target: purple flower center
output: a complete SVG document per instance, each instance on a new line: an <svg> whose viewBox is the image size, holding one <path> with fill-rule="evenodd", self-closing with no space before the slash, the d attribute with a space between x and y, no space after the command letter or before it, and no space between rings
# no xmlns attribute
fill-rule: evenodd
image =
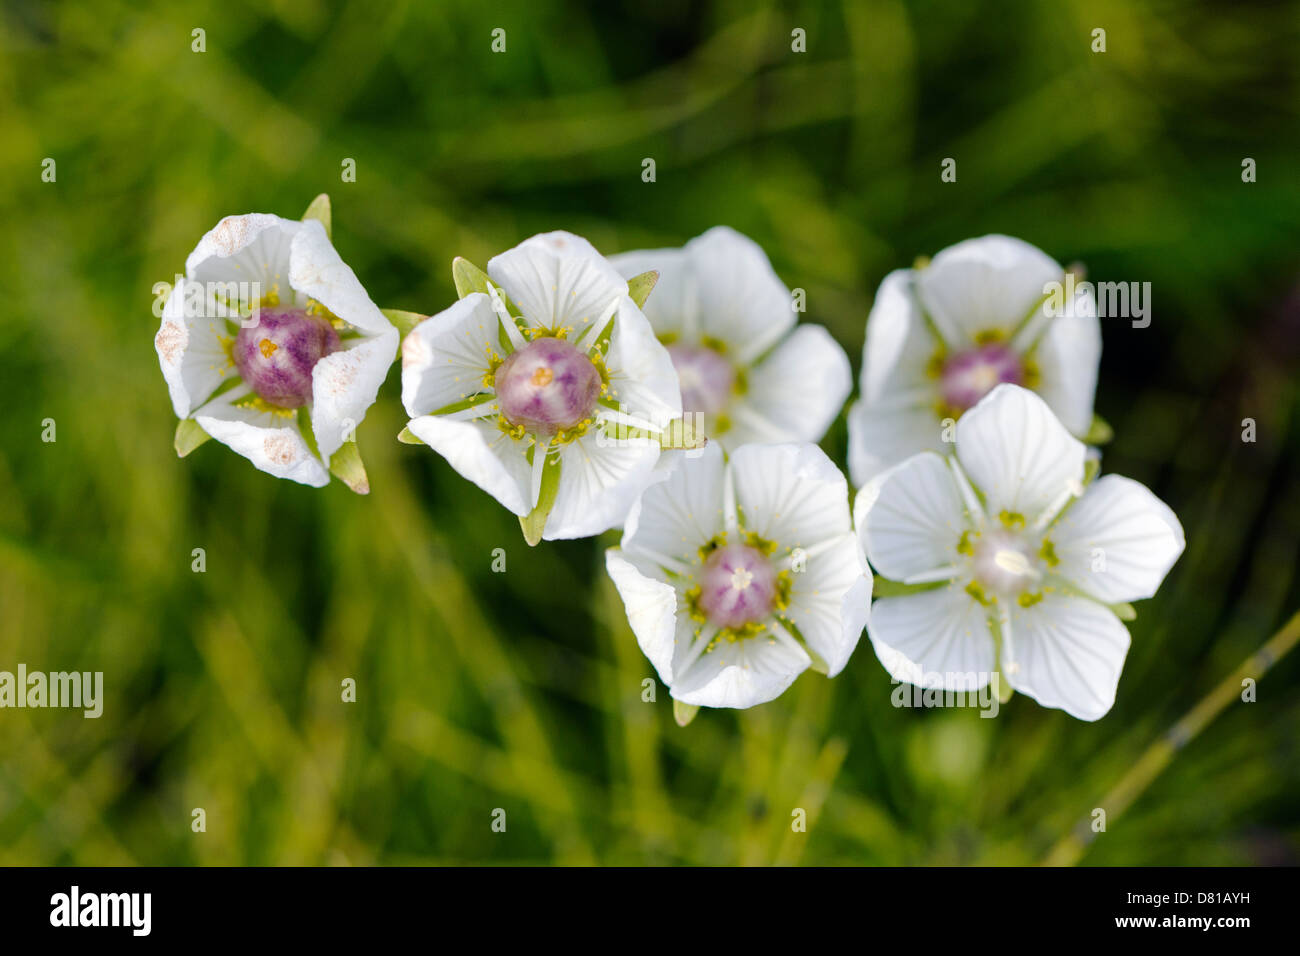
<svg viewBox="0 0 1300 956"><path fill-rule="evenodd" d="M1003 383L1024 384L1024 367L1020 356L1006 344L994 343L976 347L956 354L943 363L940 386L945 404L962 412L974 405L997 385Z"/></svg>
<svg viewBox="0 0 1300 956"><path fill-rule="evenodd" d="M682 403L684 413L718 414L726 408L730 400L736 378L736 372L731 363L714 350L705 346L676 343L667 347L679 380Z"/></svg>
<svg viewBox="0 0 1300 956"><path fill-rule="evenodd" d="M600 373L587 355L563 339L546 337L535 340L509 355L495 372L494 383L502 415L513 425L522 425L532 433L548 436L561 429L571 428L591 416L601 392L602 383Z"/></svg>
<svg viewBox="0 0 1300 956"><path fill-rule="evenodd" d="M734 544L718 548L706 559L698 580L700 591L698 605L711 623L719 627L736 629L764 620L772 611L777 593L777 573L769 559L758 549L748 545Z"/></svg>
<svg viewBox="0 0 1300 956"><path fill-rule="evenodd" d="M262 308L257 326L239 329L232 351L232 358L241 377L265 402L284 408L299 408L312 399L312 370L320 359L340 348L339 335L328 320L296 308Z"/></svg>

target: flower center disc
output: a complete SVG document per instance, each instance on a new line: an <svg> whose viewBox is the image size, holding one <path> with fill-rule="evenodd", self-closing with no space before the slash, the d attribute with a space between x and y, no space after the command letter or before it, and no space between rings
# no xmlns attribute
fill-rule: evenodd
<svg viewBox="0 0 1300 956"><path fill-rule="evenodd" d="M291 409L306 405L312 399L312 371L319 359L341 348L338 333L329 321L300 309L262 308L257 326L240 329L232 349L232 357L239 374L258 396L270 404Z"/></svg>
<svg viewBox="0 0 1300 956"><path fill-rule="evenodd" d="M666 347L679 378L683 412L713 415L722 412L729 402L736 380L735 368L716 351L705 346L675 343Z"/></svg>
<svg viewBox="0 0 1300 956"><path fill-rule="evenodd" d="M535 434L550 435L561 429L571 428L591 416L601 392L601 374L587 355L568 342L558 338L548 337L535 340L509 355L495 372L494 383L502 415L512 424L521 425Z"/></svg>
<svg viewBox="0 0 1300 956"><path fill-rule="evenodd" d="M946 404L962 412L974 405L1000 383L1024 384L1024 368L1020 356L1004 343L993 343L957 353L945 362L941 375L941 392Z"/></svg>
<svg viewBox="0 0 1300 956"><path fill-rule="evenodd" d="M748 545L727 545L714 551L705 562L698 582L700 587L699 606L713 624L721 628L738 629L766 618L772 610L777 592L777 574L769 559L757 549Z"/></svg>
<svg viewBox="0 0 1300 956"><path fill-rule="evenodd" d="M973 548L973 577L988 591L1004 597L1013 597L1038 586L1043 574L1042 563L1035 554L1030 542L1020 535L1004 531L992 531L981 537Z"/></svg>

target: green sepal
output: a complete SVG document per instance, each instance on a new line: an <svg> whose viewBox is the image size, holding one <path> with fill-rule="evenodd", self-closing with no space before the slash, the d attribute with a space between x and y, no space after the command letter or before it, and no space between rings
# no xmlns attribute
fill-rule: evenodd
<svg viewBox="0 0 1300 956"><path fill-rule="evenodd" d="M1112 440L1114 433L1110 425L1101 416L1094 414L1090 427L1082 440L1087 444L1095 445L1107 443Z"/></svg>
<svg viewBox="0 0 1300 956"><path fill-rule="evenodd" d="M660 272L653 270L638 275L628 280L628 294L639 308L643 307L647 298L659 280Z"/></svg>
<svg viewBox="0 0 1300 956"><path fill-rule="evenodd" d="M688 450L704 448L708 442L707 436L694 427L694 422L688 422L685 417L671 420L659 434L658 439L661 449L666 450Z"/></svg>
<svg viewBox="0 0 1300 956"><path fill-rule="evenodd" d="M694 720L700 709L698 705L690 705L674 698L673 703L673 712L676 723L681 727L686 727Z"/></svg>
<svg viewBox="0 0 1300 956"><path fill-rule="evenodd" d="M329 468L331 474L343 481L353 492L362 495L368 494L370 490L367 474L355 440L344 444L330 457Z"/></svg>
<svg viewBox="0 0 1300 956"><path fill-rule="evenodd" d="M328 237L332 239L332 221L330 200L327 193L322 193L313 200L301 218L304 222L314 219L321 222Z"/></svg>
<svg viewBox="0 0 1300 956"><path fill-rule="evenodd" d="M468 260L462 257L456 257L452 264L452 273L458 297L463 298L475 292L488 294L495 285L485 272Z"/></svg>
<svg viewBox="0 0 1300 956"><path fill-rule="evenodd" d="M1101 462L1099 458L1090 458L1085 461L1085 468L1082 483L1085 487L1091 483L1100 472Z"/></svg>
<svg viewBox="0 0 1300 956"><path fill-rule="evenodd" d="M428 316L417 313L393 309L380 309L381 313L398 329L400 338L404 339L416 326L428 318Z"/></svg>
<svg viewBox="0 0 1300 956"><path fill-rule="evenodd" d="M179 458L183 458L211 439L211 436L202 429L197 422L190 418L179 421L174 438L174 447Z"/></svg>
<svg viewBox="0 0 1300 956"><path fill-rule="evenodd" d="M543 467L538 503L528 515L520 516L520 523L526 542L531 546L536 546L542 539L548 517L555 503L558 491L561 468L561 464L558 458L548 459Z"/></svg>
<svg viewBox="0 0 1300 956"><path fill-rule="evenodd" d="M398 441L405 444L416 445L422 445L426 443L413 433L408 427L404 427L398 436Z"/></svg>
<svg viewBox="0 0 1300 956"><path fill-rule="evenodd" d="M936 589L948 584L947 580L914 584L909 584L895 581L877 575L873 576L872 598L903 596Z"/></svg>
<svg viewBox="0 0 1300 956"><path fill-rule="evenodd" d="M1108 606L1116 615L1121 621L1131 621L1135 620L1137 616L1136 611L1131 603L1116 603Z"/></svg>
<svg viewBox="0 0 1300 956"><path fill-rule="evenodd" d="M998 688L998 699L1000 704L1006 704L1014 697L1015 690L1003 674L999 673Z"/></svg>

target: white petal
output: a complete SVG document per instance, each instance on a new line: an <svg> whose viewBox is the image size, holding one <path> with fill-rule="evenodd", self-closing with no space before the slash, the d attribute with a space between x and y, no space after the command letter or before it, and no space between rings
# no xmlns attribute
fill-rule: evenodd
<svg viewBox="0 0 1300 956"><path fill-rule="evenodd" d="M1118 682L1130 642L1129 632L1110 610L1093 601L1077 596L1047 593L1041 601L1027 608L1011 605L1009 633L1002 662L1003 674L1015 689L1032 697L1045 706L1059 708L1078 718L1091 721L1103 716L1113 706Z"/></svg>
<svg viewBox="0 0 1300 956"><path fill-rule="evenodd" d="M190 316L186 314L184 283L172 288L164 305L163 315L155 341L160 367L168 386L175 413L180 418L185 418L208 398L219 385L229 377L239 377L220 338L231 334L225 319Z"/></svg>
<svg viewBox="0 0 1300 956"><path fill-rule="evenodd" d="M526 457L527 442L513 440L498 427L495 421L455 421L439 416L426 415L408 422L409 430L445 458L456 471L488 493L515 515L526 515L531 509L528 503L531 475L531 469Z"/></svg>
<svg viewBox="0 0 1300 956"><path fill-rule="evenodd" d="M698 658L671 686L671 696L688 704L711 707L747 708L773 700L788 688L798 676L811 665L811 659L797 644L760 635L735 641L720 640L714 649Z"/></svg>
<svg viewBox="0 0 1300 956"><path fill-rule="evenodd" d="M737 503L743 513L745 529L777 544L782 549L800 547L807 549L851 530L852 526L848 503L847 484L842 474L821 449L813 444L742 445L731 457L727 470L735 489Z"/></svg>
<svg viewBox="0 0 1300 956"><path fill-rule="evenodd" d="M481 391L491 391L483 382L494 355L504 358L504 350L499 339L500 323L487 294L473 293L417 325L402 342L402 403L410 416L418 417L461 401Z"/></svg>
<svg viewBox="0 0 1300 956"><path fill-rule="evenodd" d="M657 336L676 336L692 343L698 339L698 304L694 287L694 278L684 249L658 249L629 252L609 257L609 262L624 278L629 280L645 272L656 271L660 275L645 303L641 308Z"/></svg>
<svg viewBox="0 0 1300 956"><path fill-rule="evenodd" d="M613 313L616 301L627 294L627 282L586 240L570 233L558 231L534 236L514 248L491 259L486 270L521 310L525 319L532 325L555 330L565 326L573 330L571 338L577 339L595 322L604 322Z"/></svg>
<svg viewBox="0 0 1300 956"><path fill-rule="evenodd" d="M701 334L721 341L728 346L730 357L740 365L748 365L784 336L796 321L790 290L779 279L762 249L752 240L727 227L718 226L693 239L684 247L694 278Z"/></svg>
<svg viewBox="0 0 1300 956"><path fill-rule="evenodd" d="M819 441L838 415L853 386L849 361L843 349L822 326L804 325L799 327L748 373L748 392L731 407L735 427L724 436L730 449L749 442ZM742 413L740 406L753 413L754 419Z"/></svg>
<svg viewBox="0 0 1300 956"><path fill-rule="evenodd" d="M677 619L677 593L671 585L642 573L616 548L606 550L606 568L624 604L629 623L640 647L663 681L671 687L674 675L673 662L676 647Z"/></svg>
<svg viewBox="0 0 1300 956"><path fill-rule="evenodd" d="M1185 548L1183 529L1173 511L1139 482L1117 475L1106 475L1092 484L1051 529L1049 535L1060 563L1055 572L1081 590L1109 605L1152 597L1167 573Z"/></svg>
<svg viewBox="0 0 1300 956"><path fill-rule="evenodd" d="M951 348L968 348L978 333L994 331L1009 337L1045 296L1047 283L1064 281L1064 269L1039 249L1021 240L1005 236L990 235L961 242L938 253L927 267L917 273L917 295Z"/></svg>
<svg viewBox="0 0 1300 956"><path fill-rule="evenodd" d="M626 552L653 558L668 558L687 566L697 562L699 549L723 530L724 464L722 450L715 444L709 444L696 458L684 458L671 470L656 475L660 479L646 488L628 514L622 546Z"/></svg>
<svg viewBox="0 0 1300 956"><path fill-rule="evenodd" d="M624 411L661 427L682 415L680 388L677 375L668 352L656 337L648 321L630 298L625 295L620 301L612 332L606 365L609 376L609 391L605 398L618 402Z"/></svg>
<svg viewBox="0 0 1300 956"><path fill-rule="evenodd" d="M918 308L912 286L915 276L914 270L894 270L881 282L868 317L866 339L864 345L861 381L863 400L871 405L884 403L904 392L914 392L921 388L932 389L933 383L927 372L930 361L939 351L941 343L936 340Z"/></svg>
<svg viewBox="0 0 1300 956"><path fill-rule="evenodd" d="M904 396L905 402L870 405L864 400L857 401L850 407L847 418L848 430L848 458L851 477L855 485L863 485L889 468L921 452L950 453L954 445L943 441L944 424L936 412L937 393L932 395Z"/></svg>
<svg viewBox="0 0 1300 956"><path fill-rule="evenodd" d="M202 238L186 261L186 273L191 279L201 282L256 282L261 284L259 298L277 290L284 301L289 301L291 292L290 271L292 241L304 224L272 215L255 213L224 218Z"/></svg>
<svg viewBox="0 0 1300 956"><path fill-rule="evenodd" d="M858 525L872 566L884 577L898 581L906 581L964 561L957 549L962 533L972 525L958 488L944 460L935 454L926 451L908 460L880 476L877 496Z"/></svg>
<svg viewBox="0 0 1300 956"><path fill-rule="evenodd" d="M1085 436L1091 425L1098 370L1102 347L1101 329L1093 298L1087 294L1077 297L1073 314L1052 317L1031 356L1039 367L1040 381L1036 389L1070 432L1079 437Z"/></svg>
<svg viewBox="0 0 1300 956"><path fill-rule="evenodd" d="M247 393L246 389L237 389L226 393L202 407L194 414L194 419L204 431L253 463L258 469L274 476L321 488L329 483L329 474L323 463L311 452L298 427L296 414L288 417L270 412L261 412L232 404L237 397Z"/></svg>
<svg viewBox="0 0 1300 956"><path fill-rule="evenodd" d="M586 537L622 525L636 499L655 476L655 466L660 454L658 443L648 439L615 440L600 439L597 433L590 433L560 448L561 470L557 495L545 527L544 538L550 540Z"/></svg>
<svg viewBox="0 0 1300 956"><path fill-rule="evenodd" d="M312 370L313 390L312 425L319 451L327 462L364 419L391 367L398 343L398 331L391 327L386 333L344 341L345 347L319 360Z"/></svg>
<svg viewBox="0 0 1300 956"><path fill-rule="evenodd" d="M389 335L396 330L372 301L349 266L344 263L330 241L320 221L312 219L303 223L292 240L289 282L293 289L321 303L339 318L369 335ZM392 346L395 353L396 340Z"/></svg>
<svg viewBox="0 0 1300 956"><path fill-rule="evenodd" d="M807 645L827 664L829 677L841 671L856 647L867 620L871 601L872 580L856 536L849 532L807 559L805 571L792 572L790 606L781 614L794 622Z"/></svg>
<svg viewBox="0 0 1300 956"><path fill-rule="evenodd" d="M951 583L935 589L902 596L883 598L874 603L868 625L868 633L878 657L889 673L899 681L947 690L973 690L986 685L995 665L994 643L985 608L971 597L959 583Z"/></svg>
<svg viewBox="0 0 1300 956"><path fill-rule="evenodd" d="M997 515L1004 510L1021 515L1030 523L1050 506L1061 504L1068 489L1081 487L1086 450L1084 445L1070 435L1040 397L1018 386L1004 384L997 387L961 417L956 426L957 457L973 484L985 495L988 514Z"/></svg>

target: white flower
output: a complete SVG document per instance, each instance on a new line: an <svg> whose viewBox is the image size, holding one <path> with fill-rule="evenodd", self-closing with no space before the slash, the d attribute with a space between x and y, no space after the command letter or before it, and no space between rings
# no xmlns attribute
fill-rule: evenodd
<svg viewBox="0 0 1300 956"><path fill-rule="evenodd" d="M686 460L659 482L648 487L628 517L621 548L607 551L606 566L621 596L638 643L678 702L697 706L747 708L776 698L809 666L833 676L843 668L858 641L870 607L871 579L851 522L844 476L817 446L806 444L744 445L725 462L720 447L711 443L700 457Z"/></svg>
<svg viewBox="0 0 1300 956"><path fill-rule="evenodd" d="M923 686L966 692L986 685L994 671L1014 689L1084 720L1095 720L1111 709L1130 638L1115 609L1126 602L1151 597L1184 548L1184 533L1174 513L1139 482L1115 475L1103 477L1084 488L1086 447L1070 435L1039 396L1015 385L1000 385L957 422L955 458L924 451L878 476L859 495L854 514L870 563L881 577L909 585L934 583L934 587L876 601L867 630L879 658L895 679Z"/></svg>
<svg viewBox="0 0 1300 956"><path fill-rule="evenodd" d="M868 319L861 377L861 397L849 411L849 462L851 479L860 486L882 470L922 450L944 451L942 421L957 418L999 383L1008 382L1029 387L1042 396L1071 434L1083 439L1092 425L1094 396L1101 350L1101 334L1091 287L1081 285L1073 303L1053 317L1047 286L1066 281L1063 267L1032 245L1007 236L992 235L965 241L941 251L927 266L891 272L882 282Z"/></svg>
<svg viewBox="0 0 1300 956"><path fill-rule="evenodd" d="M271 475L318 487L328 484L330 461L364 418L396 356L399 333L372 302L350 268L338 256L320 220L295 221L264 213L226 217L204 236L187 260L185 279L168 294L155 344L175 412ZM240 320L235 302L250 291L261 312L256 325Z"/></svg>
<svg viewBox="0 0 1300 956"><path fill-rule="evenodd" d="M630 295L628 284L586 240L562 231L534 236L488 262L489 291L470 293L449 308L418 325L403 342L402 400L411 417L407 430L440 454L459 472L521 518L542 509L545 539L587 537L621 524L636 497L652 477L661 451L658 437L666 425L681 414L677 380L668 355ZM638 430L629 438L615 432L628 426Z"/></svg>
<svg viewBox="0 0 1300 956"><path fill-rule="evenodd" d="M667 345L680 379L683 411L704 414L705 432L729 451L749 442L819 441L840 411L852 388L851 369L844 350L821 325L797 325L791 293L776 275L762 249L750 239L727 227L715 227L679 249L643 250L614 256L609 260L627 278L652 270L659 272L659 279L643 310L661 341Z"/></svg>

